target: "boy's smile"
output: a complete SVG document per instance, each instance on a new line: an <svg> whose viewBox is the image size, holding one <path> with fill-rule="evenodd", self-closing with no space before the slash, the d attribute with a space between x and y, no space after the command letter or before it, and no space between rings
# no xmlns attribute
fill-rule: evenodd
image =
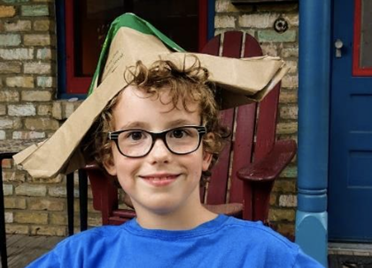
<svg viewBox="0 0 372 268"><path fill-rule="evenodd" d="M162 173L154 173L156 174L151 174L143 176L139 176L143 179L152 185L156 187L158 187L165 186L170 184L175 180L176 180L179 175L180 174Z"/></svg>
<svg viewBox="0 0 372 268"><path fill-rule="evenodd" d="M112 175L116 175L122 187L130 197L136 210L139 223L145 227L160 227L152 224L156 218L162 217L164 223L164 218L175 218L187 225L187 218L195 218L196 211L202 209L199 192L199 184L202 172L208 169L211 159L211 155L203 151L202 143L196 151L189 154L181 155L176 155L169 150L161 139L157 139L151 150L146 156L138 158L126 157L119 152L117 146L112 141L113 165L106 165L107 171ZM201 121L198 104L193 102L186 103L189 111L185 110L181 102L174 108L167 90L165 90L156 98L133 86L129 86L122 93L113 111L114 130L140 129L153 132L160 132L164 130L189 125L199 126ZM173 228L188 228L182 226Z"/></svg>

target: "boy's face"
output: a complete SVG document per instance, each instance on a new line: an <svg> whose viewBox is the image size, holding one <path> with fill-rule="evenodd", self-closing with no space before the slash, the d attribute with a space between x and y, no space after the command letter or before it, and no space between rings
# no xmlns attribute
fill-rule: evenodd
<svg viewBox="0 0 372 268"><path fill-rule="evenodd" d="M116 145L112 143L113 165L106 165L107 171L112 175L116 175L122 187L131 198L139 219L152 214L162 215L167 214L180 214L184 211L192 210L194 206L200 205L199 190L199 183L202 171L207 170L211 161L211 155L203 151L202 143L196 151L186 155L176 155L169 151L162 140L158 138L149 154L140 158L129 158L120 154ZM164 130L187 125L200 125L201 119L197 103L188 103L188 113L179 102L177 109L173 109L173 105L166 90L156 99L147 95L133 86L129 86L123 91L113 112L115 130L140 129L153 132L160 132Z"/></svg>

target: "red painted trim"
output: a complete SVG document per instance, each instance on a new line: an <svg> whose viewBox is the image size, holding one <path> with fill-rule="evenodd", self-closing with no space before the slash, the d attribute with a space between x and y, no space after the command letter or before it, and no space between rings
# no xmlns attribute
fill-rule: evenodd
<svg viewBox="0 0 372 268"><path fill-rule="evenodd" d="M354 29L353 52L352 75L355 76L372 76L372 67L364 68L360 67L360 51L361 29L361 20L362 0L355 0L354 22Z"/></svg>
<svg viewBox="0 0 372 268"><path fill-rule="evenodd" d="M207 43L208 40L207 39L208 31L207 33L208 27L208 0L199 0L199 51L203 51L202 50Z"/></svg>
<svg viewBox="0 0 372 268"><path fill-rule="evenodd" d="M354 20L354 26L353 55L353 76L358 75L358 71L360 62L359 58L360 42L361 19L361 0L355 0Z"/></svg>
<svg viewBox="0 0 372 268"><path fill-rule="evenodd" d="M66 16L65 21L66 30L65 34L66 40L66 91L67 94L86 94L88 90L90 83L92 79L91 77L81 77L75 76L74 53L74 8L73 3L74 5L74 0L65 0L65 12Z"/></svg>

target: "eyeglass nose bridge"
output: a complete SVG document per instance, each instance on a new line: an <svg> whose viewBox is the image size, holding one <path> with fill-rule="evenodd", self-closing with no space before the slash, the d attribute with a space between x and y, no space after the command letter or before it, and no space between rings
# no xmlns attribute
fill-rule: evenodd
<svg viewBox="0 0 372 268"><path fill-rule="evenodd" d="M167 133L171 130L169 130L158 133L154 133L150 132L147 133L150 134L152 141L151 145L147 153L145 154L147 155L151 152L157 140L161 139L163 143L168 150L169 152L174 153L169 147L167 141L166 142L166 137Z"/></svg>

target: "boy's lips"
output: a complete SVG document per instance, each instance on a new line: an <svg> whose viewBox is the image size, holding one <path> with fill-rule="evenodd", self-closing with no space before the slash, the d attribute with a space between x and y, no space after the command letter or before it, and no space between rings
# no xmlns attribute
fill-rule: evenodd
<svg viewBox="0 0 372 268"><path fill-rule="evenodd" d="M140 178L144 179L146 182L154 186L165 186L170 184L175 181L180 174L161 173L156 173L158 174L151 174L143 176L140 176Z"/></svg>

